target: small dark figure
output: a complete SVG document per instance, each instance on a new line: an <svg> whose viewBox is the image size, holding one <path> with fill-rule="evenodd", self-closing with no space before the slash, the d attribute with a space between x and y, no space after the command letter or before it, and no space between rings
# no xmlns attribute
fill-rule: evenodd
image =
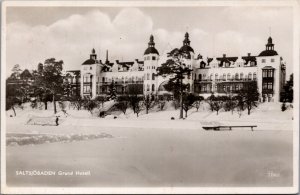
<svg viewBox="0 0 300 195"><path fill-rule="evenodd" d="M58 123L59 119L57 115L56 117L56 121L55 119L56 125L57 127L58 125Z"/></svg>
<svg viewBox="0 0 300 195"><path fill-rule="evenodd" d="M117 119L117 116L114 116L114 119Z"/></svg>
<svg viewBox="0 0 300 195"><path fill-rule="evenodd" d="M175 118L173 117L171 117L171 120L175 120Z"/></svg>

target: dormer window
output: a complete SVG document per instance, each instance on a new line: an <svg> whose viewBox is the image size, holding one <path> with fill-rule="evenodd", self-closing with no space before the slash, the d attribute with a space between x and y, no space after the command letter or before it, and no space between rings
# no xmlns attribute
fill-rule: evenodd
<svg viewBox="0 0 300 195"><path fill-rule="evenodd" d="M274 60L272 57L271 62L275 62L275 58Z"/></svg>
<svg viewBox="0 0 300 195"><path fill-rule="evenodd" d="M262 59L262 63L266 63L266 59Z"/></svg>
<svg viewBox="0 0 300 195"><path fill-rule="evenodd" d="M90 70L92 70L92 67L90 67Z"/></svg>
<svg viewBox="0 0 300 195"><path fill-rule="evenodd" d="M156 60L156 57L154 56L152 56L152 60Z"/></svg>

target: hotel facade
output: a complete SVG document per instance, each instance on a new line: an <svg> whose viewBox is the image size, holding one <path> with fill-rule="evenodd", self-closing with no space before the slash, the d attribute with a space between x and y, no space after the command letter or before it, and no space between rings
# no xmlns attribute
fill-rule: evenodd
<svg viewBox="0 0 300 195"><path fill-rule="evenodd" d="M186 33L180 51L184 52L188 54L186 58L182 58L182 62L190 69L192 74L186 77L183 82L189 85L188 92L205 97L209 97L212 93L216 95L225 95L230 93L235 94L246 84L250 82L256 82L260 96L259 100L263 102L276 102L280 101L280 93L283 92L283 87L285 83L286 71L286 67L283 60L274 49L273 41L271 37L268 38L266 48L259 55L255 56L249 53L245 56L229 57L224 54L220 57L208 58L204 59L201 55L195 55L194 49L191 46L188 33ZM69 76L80 75L80 93L81 97L88 96L92 98L109 94L109 87L113 82L118 95L125 94L132 85L136 86L140 89L140 93L145 95L148 94L158 95L171 94L165 90L164 86L172 75L164 76L157 75L157 68L167 60L166 56L161 56L155 46L154 38L151 34L150 40L143 56L143 60L137 60L122 62L118 60L114 62L109 62L107 51L105 61L98 59L95 50L93 49L89 58L82 63L80 71L74 71L78 73L76 74L69 72Z"/></svg>

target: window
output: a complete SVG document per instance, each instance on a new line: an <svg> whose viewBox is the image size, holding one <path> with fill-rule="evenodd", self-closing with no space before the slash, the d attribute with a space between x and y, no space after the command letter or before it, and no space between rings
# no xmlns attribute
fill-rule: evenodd
<svg viewBox="0 0 300 195"><path fill-rule="evenodd" d="M150 87L148 83L147 86L147 91L150 91Z"/></svg>
<svg viewBox="0 0 300 195"><path fill-rule="evenodd" d="M266 59L262 59L262 63L265 63L266 61Z"/></svg>
<svg viewBox="0 0 300 195"><path fill-rule="evenodd" d="M274 60L272 57L271 62L275 62L275 58Z"/></svg>
<svg viewBox="0 0 300 195"><path fill-rule="evenodd" d="M239 78L239 74L237 72L235 75L235 79L238 80Z"/></svg>
<svg viewBox="0 0 300 195"><path fill-rule="evenodd" d="M231 76L229 72L227 75L227 80L231 80L230 79Z"/></svg>
<svg viewBox="0 0 300 195"><path fill-rule="evenodd" d="M91 89L89 85L85 86L83 86L83 92L86 93L90 93L90 89Z"/></svg>
<svg viewBox="0 0 300 195"><path fill-rule="evenodd" d="M224 72L223 76L223 80L226 80L226 74Z"/></svg>
<svg viewBox="0 0 300 195"><path fill-rule="evenodd" d="M152 60L156 60L156 57L154 56L152 56Z"/></svg>
<svg viewBox="0 0 300 195"><path fill-rule="evenodd" d="M150 75L151 74L147 73L147 80L150 80Z"/></svg>
<svg viewBox="0 0 300 195"><path fill-rule="evenodd" d="M213 74L210 75L210 80L214 79L213 78Z"/></svg>
<svg viewBox="0 0 300 195"><path fill-rule="evenodd" d="M156 85L152 84L152 91L155 91L155 86Z"/></svg>
<svg viewBox="0 0 300 195"><path fill-rule="evenodd" d="M249 73L248 78L250 80L252 80L252 73Z"/></svg>
<svg viewBox="0 0 300 195"><path fill-rule="evenodd" d="M268 85L268 89L273 89L273 86L271 82L269 82Z"/></svg>
<svg viewBox="0 0 300 195"><path fill-rule="evenodd" d="M256 73L253 73L253 80L256 80Z"/></svg>
<svg viewBox="0 0 300 195"><path fill-rule="evenodd" d="M152 80L155 80L155 75L156 74L152 73Z"/></svg>
<svg viewBox="0 0 300 195"><path fill-rule="evenodd" d="M243 73L240 73L240 79L243 79Z"/></svg>
<svg viewBox="0 0 300 195"><path fill-rule="evenodd" d="M202 75L200 74L198 76L200 82L202 79Z"/></svg>
<svg viewBox="0 0 300 195"><path fill-rule="evenodd" d="M218 74L216 72L215 76L215 80L219 79L218 78Z"/></svg>

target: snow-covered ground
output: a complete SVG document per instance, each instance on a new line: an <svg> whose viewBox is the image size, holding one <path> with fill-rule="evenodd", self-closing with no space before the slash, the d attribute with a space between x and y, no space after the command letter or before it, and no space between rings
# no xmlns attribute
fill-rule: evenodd
<svg viewBox="0 0 300 195"><path fill-rule="evenodd" d="M24 105L24 109L17 109L17 117L8 117L12 115L12 110L7 111L7 133L51 133L55 134L70 133L90 133L86 130L89 127L97 127L101 128L114 127L122 127L146 129L197 129L201 130L203 126L214 124L225 125L257 125L256 130L293 130L293 110L289 109L284 112L281 111L281 104L277 103L267 103L261 104L248 115L246 109L241 116L236 112L225 112L221 111L218 113L209 111L206 104L202 104L198 112L194 108L188 111L188 117L184 120L179 120L179 110L175 110L171 102L168 102L163 111L161 111L156 107L150 110L148 115L143 111L138 118L131 109L128 109L125 115L119 111L113 112L104 118L98 117L99 111L104 108L106 110L113 105L113 101L104 103L103 108L96 109L91 113L85 110L77 110L73 109L69 106L67 106L67 115L60 111L54 116L51 103L48 110L31 109L29 105ZM55 127L55 116L59 116L59 126ZM34 125L43 123L44 122L47 127L44 126ZM175 120L171 120L171 116L175 118Z"/></svg>
<svg viewBox="0 0 300 195"><path fill-rule="evenodd" d="M190 110L185 120L178 120L179 110L175 110L170 101L163 112L154 107L149 114L142 112L138 118L129 108L125 115L120 112L113 112L111 116L104 118L97 117L99 110L94 110L92 114L85 110L75 110L67 107L67 114L59 111L59 126L49 125L34 125L33 121L37 120L49 124L55 119L51 104L48 111L29 108L26 104L24 110L17 109L17 117L11 117L13 111L7 111L6 127L7 137L11 143L20 141L24 144L10 144L7 148L7 183L11 186L70 186L74 187L129 186L166 187L179 186L217 186L221 187L230 186L248 187L253 186L291 186L293 173L292 159L293 133L292 109L282 112L279 104L273 103L262 104L249 115L245 112L240 116L235 112L222 112L218 115L209 111L206 105L202 105L198 112L194 109ZM17 170L67 172L85 171L90 172L90 176L24 176L16 175ZM218 124L236 125L241 124L259 126L253 131L246 129L235 129L231 131L206 131L201 128L205 125L216 125ZM108 102L104 106L105 110L114 103ZM176 120L171 120L172 116Z"/></svg>

